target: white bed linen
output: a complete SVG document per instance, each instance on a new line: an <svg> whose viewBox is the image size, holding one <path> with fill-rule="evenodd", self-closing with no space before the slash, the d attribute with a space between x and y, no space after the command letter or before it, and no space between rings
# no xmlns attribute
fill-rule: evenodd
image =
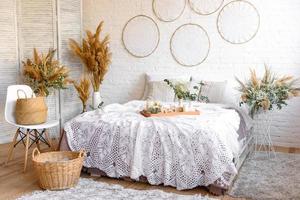
<svg viewBox="0 0 300 200"><path fill-rule="evenodd" d="M145 101L132 101L123 105L117 104L112 104L105 107L103 111L94 111L83 114L71 120L65 124L65 129L69 146L73 150L79 150L83 147L90 155L85 159L84 166L91 168L96 168L101 170L111 177L127 177L138 180L140 176L145 176L150 184L156 185L161 184L173 186L179 189L190 189L199 186L207 186L217 181L227 181L221 177L227 173L235 175L236 169L232 161L235 156L237 156L240 148L237 131L239 127L240 119L238 114L235 110L223 109L221 106L212 104L197 104L198 108L202 113L198 116L184 116L160 118L146 118L138 113L145 105Z"/></svg>

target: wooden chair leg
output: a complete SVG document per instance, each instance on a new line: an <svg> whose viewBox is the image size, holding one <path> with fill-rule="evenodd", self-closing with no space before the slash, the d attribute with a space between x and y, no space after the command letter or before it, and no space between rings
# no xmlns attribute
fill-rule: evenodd
<svg viewBox="0 0 300 200"><path fill-rule="evenodd" d="M15 134L12 142L9 149L8 154L7 161L6 162L6 166L8 163L12 158L14 147L14 146L16 143L17 138L19 134L19 128L18 128Z"/></svg>
<svg viewBox="0 0 300 200"><path fill-rule="evenodd" d="M28 130L26 130L26 144L25 149L26 147L25 152L25 157L24 170L24 174L26 172L27 162L28 154L29 144L30 134Z"/></svg>
<svg viewBox="0 0 300 200"><path fill-rule="evenodd" d="M59 151L60 149L61 143L65 133L64 130L65 129L61 129L60 133L60 137L58 145L56 149L56 151Z"/></svg>
<svg viewBox="0 0 300 200"><path fill-rule="evenodd" d="M44 132L45 136L45 137L47 141L50 146L50 149L53 150L54 150L54 148L52 144L51 138L49 137L48 130L45 130L45 134Z"/></svg>
<svg viewBox="0 0 300 200"><path fill-rule="evenodd" d="M37 140L36 144L39 151L41 151L40 144L40 140ZM34 130L35 137L38 138L39 136L37 132L37 130Z"/></svg>

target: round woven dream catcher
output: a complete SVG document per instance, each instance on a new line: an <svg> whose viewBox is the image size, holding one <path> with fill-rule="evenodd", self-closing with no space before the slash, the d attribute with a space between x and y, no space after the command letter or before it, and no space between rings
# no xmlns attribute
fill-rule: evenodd
<svg viewBox="0 0 300 200"><path fill-rule="evenodd" d="M238 0L229 3L223 7L219 14L217 21L217 25L218 31L222 38L226 41L233 44L242 44L247 42L253 39L256 35L258 31L260 23L260 17L258 12L254 5L249 2L242 0Z"/></svg>

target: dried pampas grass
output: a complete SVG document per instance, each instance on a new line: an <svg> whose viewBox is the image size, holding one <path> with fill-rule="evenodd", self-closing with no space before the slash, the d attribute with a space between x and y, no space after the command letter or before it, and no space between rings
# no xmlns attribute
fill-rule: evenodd
<svg viewBox="0 0 300 200"><path fill-rule="evenodd" d="M256 71L251 69L250 71L251 77L250 75L251 79L250 77L252 85L254 88L259 88L260 84L260 80L258 80L256 73Z"/></svg>
<svg viewBox="0 0 300 200"><path fill-rule="evenodd" d="M73 81L73 84L76 90L77 90L78 96L80 99L83 105L83 112L86 112L86 108L87 102L89 98L90 94L90 83L89 79L84 76L83 76L80 81L81 82L77 83Z"/></svg>
<svg viewBox="0 0 300 200"><path fill-rule="evenodd" d="M94 35L91 31L86 31L87 37L82 40L82 46L72 39L70 39L70 47L75 55L77 55L85 65L87 71L93 87L94 91L99 91L100 85L102 84L104 77L108 70L111 62L111 57L112 55L109 48L109 37L107 34L101 41L100 34L102 30L103 26L103 20L98 26Z"/></svg>

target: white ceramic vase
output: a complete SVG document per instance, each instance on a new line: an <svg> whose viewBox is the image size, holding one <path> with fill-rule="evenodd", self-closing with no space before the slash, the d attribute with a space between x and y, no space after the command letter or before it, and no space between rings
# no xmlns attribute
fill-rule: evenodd
<svg viewBox="0 0 300 200"><path fill-rule="evenodd" d="M99 90L98 92L94 92L93 95L92 101L92 105L94 109L98 109L100 104L102 103L102 99Z"/></svg>
<svg viewBox="0 0 300 200"><path fill-rule="evenodd" d="M193 102L189 100L185 100L187 101L184 101L183 105L183 109L185 113L186 112L193 111Z"/></svg>
<svg viewBox="0 0 300 200"><path fill-rule="evenodd" d="M178 99L178 105L179 107L183 107L184 103L183 105L183 99Z"/></svg>

